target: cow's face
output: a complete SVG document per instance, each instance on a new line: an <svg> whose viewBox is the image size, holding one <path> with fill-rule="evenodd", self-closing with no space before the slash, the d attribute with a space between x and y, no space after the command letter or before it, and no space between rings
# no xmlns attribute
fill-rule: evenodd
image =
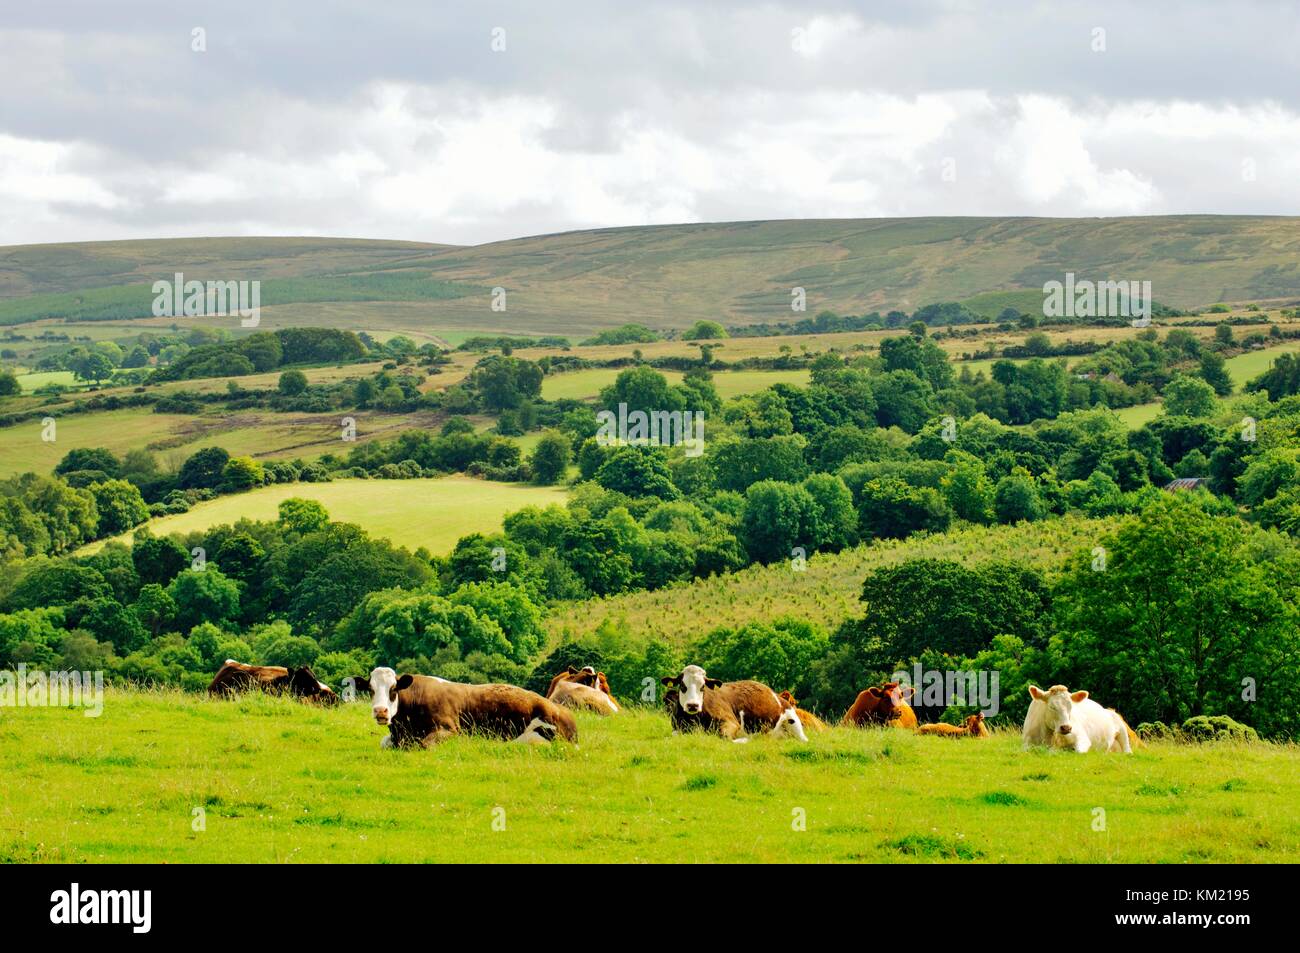
<svg viewBox="0 0 1300 953"><path fill-rule="evenodd" d="M522 743L540 744L554 742L558 733L557 727L539 718L534 717L527 726L525 731L515 740Z"/></svg>
<svg viewBox="0 0 1300 953"><path fill-rule="evenodd" d="M717 688L722 684L721 680L708 677L704 669L697 665L687 665L678 676L665 676L661 681L667 686L676 688L678 705L686 714L699 714L703 709L705 688Z"/></svg>
<svg viewBox="0 0 1300 953"><path fill-rule="evenodd" d="M1077 691L1071 694L1065 686L1058 685L1045 692L1031 685L1030 694L1033 699L1044 703L1045 708L1043 725L1051 744L1073 747L1075 743L1073 716L1074 705L1087 699L1088 691Z"/></svg>
<svg viewBox="0 0 1300 953"><path fill-rule="evenodd" d="M791 737L806 743L808 739L802 723L794 707L787 707L783 711L772 730L771 734L775 737Z"/></svg>
<svg viewBox="0 0 1300 953"><path fill-rule="evenodd" d="M967 732L972 735L977 736L983 736L989 733L984 724L984 716L981 712L967 717L965 723Z"/></svg>
<svg viewBox="0 0 1300 953"><path fill-rule="evenodd" d="M887 682L880 686L868 689L868 693L877 700L876 710L884 720L889 720L900 714L901 706L914 695L914 690L911 686L901 687L899 682Z"/></svg>
<svg viewBox="0 0 1300 953"><path fill-rule="evenodd" d="M400 705L399 692L412 685L413 677L408 674L398 675L392 668L378 667L373 670L366 685L372 697L372 712L378 725L388 726L396 716ZM361 690L361 679L353 679L354 686Z"/></svg>
<svg viewBox="0 0 1300 953"><path fill-rule="evenodd" d="M797 701L789 690L784 690L778 696L784 708L793 708L797 707Z"/></svg>

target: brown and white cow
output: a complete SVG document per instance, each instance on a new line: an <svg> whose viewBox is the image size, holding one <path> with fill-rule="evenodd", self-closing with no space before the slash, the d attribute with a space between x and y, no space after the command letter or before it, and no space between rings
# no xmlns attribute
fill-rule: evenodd
<svg viewBox="0 0 1300 953"><path fill-rule="evenodd" d="M857 726L880 725L905 728L915 728L917 724L915 713L907 702L914 694L915 689L910 686L900 686L900 682L886 682L879 686L873 686L861 692L843 719L843 724Z"/></svg>
<svg viewBox="0 0 1300 953"><path fill-rule="evenodd" d="M789 690L783 690L778 696L786 707L795 707L796 713L804 728L816 732L823 732L829 730L829 726L814 714L796 706L797 701Z"/></svg>
<svg viewBox="0 0 1300 953"><path fill-rule="evenodd" d="M355 676L348 680L357 693L368 693L372 699L372 713L378 725L389 727L389 734L382 743L386 748L418 745L428 747L461 732L513 739L536 730L535 720L554 728L560 737L572 742L577 740L576 722L570 712L535 693L513 685L501 684L474 685L450 682L430 676L399 674L390 668L378 667L367 677Z"/></svg>
<svg viewBox="0 0 1300 953"><path fill-rule="evenodd" d="M675 733L696 729L718 732L731 741L746 741L743 736L746 729L771 730L777 723L786 707L771 688L757 681L747 680L724 683L717 679L708 677L704 669L697 665L687 665L678 676L665 676L660 681L670 689L665 693L665 704L668 709Z"/></svg>
<svg viewBox="0 0 1300 953"><path fill-rule="evenodd" d="M578 670L570 668L552 678L546 697L556 703L570 708L590 710L602 715L610 715L620 711L610 692L608 682L603 672L598 672L590 665Z"/></svg>
<svg viewBox="0 0 1300 953"><path fill-rule="evenodd" d="M984 721L984 715L980 712L966 718L963 725L959 726L943 723L935 723L922 725L917 728L917 734L932 735L951 738L972 737L986 738L991 735Z"/></svg>
<svg viewBox="0 0 1300 953"><path fill-rule="evenodd" d="M242 663L228 658L208 687L208 692L215 696L230 697L237 693L253 690L260 690L275 694L289 693L306 701L330 705L338 703L340 699L337 694L317 679L308 667L259 666Z"/></svg>

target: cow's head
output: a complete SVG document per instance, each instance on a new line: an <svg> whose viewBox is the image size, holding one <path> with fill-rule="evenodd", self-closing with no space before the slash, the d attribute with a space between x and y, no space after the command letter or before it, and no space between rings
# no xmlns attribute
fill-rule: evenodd
<svg viewBox="0 0 1300 953"><path fill-rule="evenodd" d="M1070 692L1066 686L1055 685L1045 692L1031 684L1028 689L1032 699L1043 702L1045 706L1044 727L1052 744L1073 746L1074 742L1072 718L1074 705L1088 698L1089 693L1085 691Z"/></svg>
<svg viewBox="0 0 1300 953"><path fill-rule="evenodd" d="M784 709L770 733L775 737L791 737L804 742L809 741L795 707L791 706Z"/></svg>
<svg viewBox="0 0 1300 953"><path fill-rule="evenodd" d="M793 708L797 707L797 701L789 690L783 690L778 696L784 708Z"/></svg>
<svg viewBox="0 0 1300 953"><path fill-rule="evenodd" d="M522 743L533 743L537 744L555 742L559 730L553 725L535 716L529 723L524 732L515 740Z"/></svg>
<svg viewBox="0 0 1300 953"><path fill-rule="evenodd" d="M966 731L973 736L984 736L988 735L988 730L984 723L984 717L983 713L977 713L966 718L965 723Z"/></svg>
<svg viewBox="0 0 1300 953"><path fill-rule="evenodd" d="M288 668L288 683L289 691L294 695L315 702L330 705L337 704L340 700L335 692L316 678L309 667L304 666L300 668Z"/></svg>
<svg viewBox="0 0 1300 953"><path fill-rule="evenodd" d="M576 669L569 665L564 680L594 688L599 688L599 676L596 670L591 666L585 666L580 669Z"/></svg>
<svg viewBox="0 0 1300 953"><path fill-rule="evenodd" d="M876 712L883 720L887 721L901 714L901 706L913 697L915 690L910 686L901 686L899 682L886 682L880 686L867 689L867 693L876 701Z"/></svg>
<svg viewBox="0 0 1300 953"><path fill-rule="evenodd" d="M678 676L665 676L661 680L664 685L677 690L677 702L681 709L688 714L697 714L703 710L704 688L716 689L722 684L721 680L708 677L704 669L697 665L687 665Z"/></svg>
<svg viewBox="0 0 1300 953"><path fill-rule="evenodd" d="M354 676L344 680L359 694L369 694L372 699L372 711L377 724L387 726L395 717L399 708L399 693L413 683L413 676L406 674L399 676L393 669L385 667L376 667L368 677Z"/></svg>

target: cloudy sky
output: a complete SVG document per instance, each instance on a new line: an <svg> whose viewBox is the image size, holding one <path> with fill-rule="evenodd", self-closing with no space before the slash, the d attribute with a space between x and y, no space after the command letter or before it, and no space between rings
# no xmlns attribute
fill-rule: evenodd
<svg viewBox="0 0 1300 953"><path fill-rule="evenodd" d="M316 0L310 3L47 0L0 6L0 244L205 235L329 235L472 243L586 227L766 218L943 215L1114 215L1203 212L1300 215L1300 5L1236 2L853 2L482 2Z"/></svg>

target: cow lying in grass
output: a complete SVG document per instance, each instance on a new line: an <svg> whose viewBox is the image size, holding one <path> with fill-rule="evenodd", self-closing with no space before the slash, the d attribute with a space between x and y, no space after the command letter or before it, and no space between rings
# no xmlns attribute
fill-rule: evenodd
<svg viewBox="0 0 1300 953"><path fill-rule="evenodd" d="M784 706L794 708L798 717L806 731L823 732L829 730L827 725L822 720L812 713L797 707L797 701L789 690L783 690L778 696Z"/></svg>
<svg viewBox="0 0 1300 953"><path fill-rule="evenodd" d="M747 727L767 731L775 727L786 708L772 689L758 681L746 680L726 683L708 676L703 668L697 665L687 665L679 675L662 677L661 682L669 688L664 699L675 733L691 730L715 731L729 740L740 742L748 740L743 736Z"/></svg>
<svg viewBox="0 0 1300 953"><path fill-rule="evenodd" d="M571 667L553 678L548 689L547 698L555 703L569 708L589 710L605 716L618 713L620 709L610 693L608 682L603 672L597 672L592 666L585 666L577 671Z"/></svg>
<svg viewBox="0 0 1300 953"><path fill-rule="evenodd" d="M915 689L910 686L903 687L897 682L888 682L878 686L873 686L861 692L842 720L843 724L860 727L874 725L907 728L915 728L917 724L915 713L907 701L914 695Z"/></svg>
<svg viewBox="0 0 1300 953"><path fill-rule="evenodd" d="M572 742L577 740L576 722L570 712L535 693L515 686L502 684L471 685L445 681L434 677L406 674L398 675L392 668L378 667L367 677L356 676L348 680L356 692L371 695L373 715L378 725L389 727L389 734L382 743L384 747L401 747L417 744L427 748L461 732L513 739L535 729L534 720L554 728L558 736Z"/></svg>
<svg viewBox="0 0 1300 953"><path fill-rule="evenodd" d="M1041 746L1066 749L1082 753L1095 748L1104 752L1132 753L1129 730L1123 718L1112 709L1105 708L1090 698L1087 691L1070 692L1064 685L1053 686L1046 692L1031 684L1029 691L1032 700L1024 723L1023 734L1024 747Z"/></svg>
<svg viewBox="0 0 1300 953"><path fill-rule="evenodd" d="M308 667L292 668L280 666L263 666L241 663L228 658L207 688L210 695L230 698L235 694L252 690L259 690L274 694L288 693L305 701L329 705L339 703L338 695L318 680Z"/></svg>
<svg viewBox="0 0 1300 953"><path fill-rule="evenodd" d="M953 738L971 737L986 738L990 736L990 732L984 722L984 715L980 712L966 718L964 724L959 726L943 723L937 723L921 725L917 729L917 734L932 735Z"/></svg>

